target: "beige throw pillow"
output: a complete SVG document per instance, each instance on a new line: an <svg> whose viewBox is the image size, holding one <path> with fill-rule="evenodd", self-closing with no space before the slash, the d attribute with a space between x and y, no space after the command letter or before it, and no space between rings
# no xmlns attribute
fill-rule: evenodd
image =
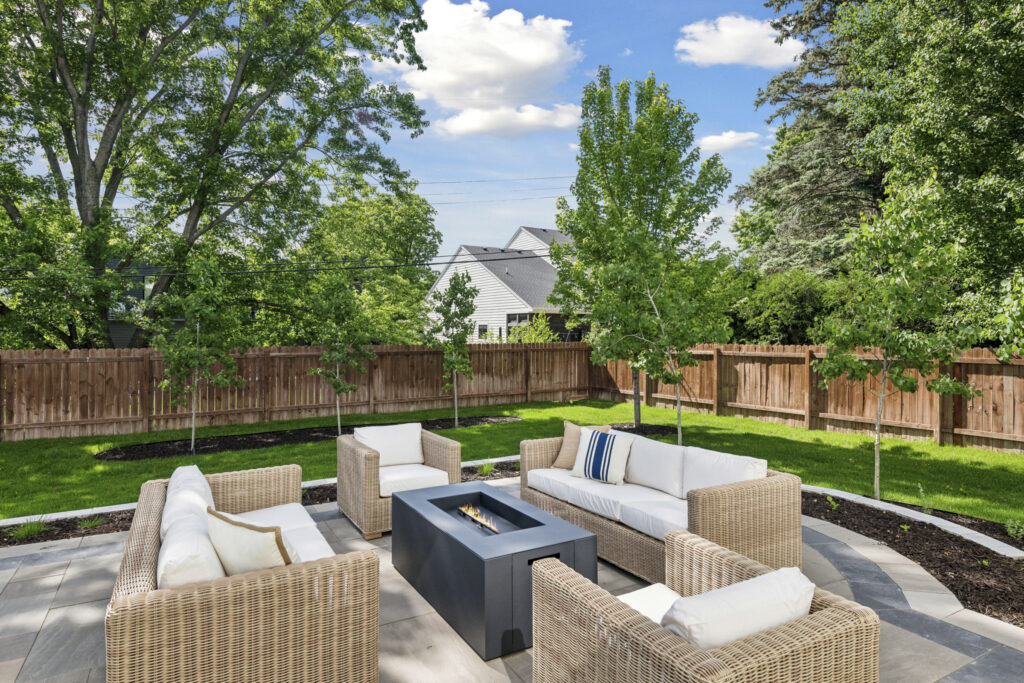
<svg viewBox="0 0 1024 683"><path fill-rule="evenodd" d="M208 508L207 513L209 536L227 576L292 564L280 527L275 526L269 527L253 525L236 516L221 512Z"/></svg>
<svg viewBox="0 0 1024 683"><path fill-rule="evenodd" d="M558 454L551 467L566 469L572 469L575 463L580 440L580 426L568 421L564 421L564 434L562 443ZM601 426L589 426L588 428L593 430L608 433L611 427L607 425Z"/></svg>

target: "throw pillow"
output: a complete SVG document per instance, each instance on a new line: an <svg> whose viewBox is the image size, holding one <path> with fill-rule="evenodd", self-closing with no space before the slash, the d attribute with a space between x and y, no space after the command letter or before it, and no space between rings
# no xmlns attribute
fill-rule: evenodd
<svg viewBox="0 0 1024 683"><path fill-rule="evenodd" d="M601 482L621 485L623 481L631 444L633 439L629 437L610 434L581 427L580 442L574 466L571 475L577 477L583 477Z"/></svg>
<svg viewBox="0 0 1024 683"><path fill-rule="evenodd" d="M405 424L380 426L372 427L361 427L353 430L353 436L355 440L379 452L379 467L409 464L423 464L424 460L422 450L421 436L422 428L421 423L407 423Z"/></svg>
<svg viewBox="0 0 1024 683"><path fill-rule="evenodd" d="M238 517L208 508L207 515L210 538L227 575L232 575L291 564L292 560L286 547L280 527L275 526L267 527L249 524Z"/></svg>
<svg viewBox="0 0 1024 683"><path fill-rule="evenodd" d="M555 460L551 466L557 468L568 469L572 469L574 465L580 441L580 433L581 427L569 421L564 421L564 434L561 446L558 454ZM610 426L606 425L602 426L591 426L587 429L604 432L610 432Z"/></svg>
<svg viewBox="0 0 1024 683"><path fill-rule="evenodd" d="M662 618L661 625L701 649L716 648L809 615L815 585L795 567L778 570L702 594L681 598L675 602Z"/></svg>
<svg viewBox="0 0 1024 683"><path fill-rule="evenodd" d="M157 588L165 589L193 583L213 580L225 576L225 571L210 539L205 518L189 515L171 525L162 541L159 551L156 576Z"/></svg>

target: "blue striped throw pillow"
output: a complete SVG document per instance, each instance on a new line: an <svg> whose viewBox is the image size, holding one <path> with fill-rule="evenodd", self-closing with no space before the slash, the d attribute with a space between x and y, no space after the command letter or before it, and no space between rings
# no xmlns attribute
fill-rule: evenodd
<svg viewBox="0 0 1024 683"><path fill-rule="evenodd" d="M617 435L581 428L581 439L572 475L612 484L622 484L628 456L633 439L627 436Z"/></svg>

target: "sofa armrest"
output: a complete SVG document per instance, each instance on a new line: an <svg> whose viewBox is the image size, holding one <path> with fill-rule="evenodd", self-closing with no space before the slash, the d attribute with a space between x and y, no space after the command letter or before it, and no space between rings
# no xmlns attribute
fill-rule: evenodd
<svg viewBox="0 0 1024 683"><path fill-rule="evenodd" d="M180 587L112 598L106 616L107 681L234 680L377 680L378 599L378 558L372 551L360 551L315 561L242 574Z"/></svg>
<svg viewBox="0 0 1024 683"><path fill-rule="evenodd" d="M771 571L768 567L688 531L671 531L666 534L665 543L666 585L681 595L690 596L704 593L755 577Z"/></svg>
<svg viewBox="0 0 1024 683"><path fill-rule="evenodd" d="M552 681L684 681L719 680L725 666L711 654L693 646L650 620L556 559L537 560L533 565L533 680Z"/></svg>
<svg viewBox="0 0 1024 683"><path fill-rule="evenodd" d="M794 475L768 470L768 477L690 491L687 495L688 509L688 530L700 536L773 568L802 565L801 496L801 479Z"/></svg>
<svg viewBox="0 0 1024 683"><path fill-rule="evenodd" d="M448 474L449 484L455 484L461 482L461 444L454 440L422 429L421 443L425 465L444 471Z"/></svg>
<svg viewBox="0 0 1024 683"><path fill-rule="evenodd" d="M520 467L521 489L527 489L527 474L530 469L549 468L554 462L561 447L563 437L554 437L545 439L523 440L520 445Z"/></svg>
<svg viewBox="0 0 1024 683"><path fill-rule="evenodd" d="M342 435L337 438L338 484L339 489L343 487L350 492L351 497L355 500L368 500L380 497L379 468L379 452L359 442L351 435Z"/></svg>
<svg viewBox="0 0 1024 683"><path fill-rule="evenodd" d="M299 503L302 499L302 471L300 466L296 464L206 475L211 488L216 509L230 513L241 513L289 503Z"/></svg>

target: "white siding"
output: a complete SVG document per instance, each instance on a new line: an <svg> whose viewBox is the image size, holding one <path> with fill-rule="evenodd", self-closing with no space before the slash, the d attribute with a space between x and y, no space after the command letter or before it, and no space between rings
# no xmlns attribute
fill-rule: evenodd
<svg viewBox="0 0 1024 683"><path fill-rule="evenodd" d="M464 249L460 248L453 260L458 263L448 267L435 284L431 291L446 291L451 276L456 273L468 272L472 280L471 284L479 290L475 301L476 310L473 316L473 334L472 341L479 341L478 332L480 325L487 325L488 332L495 332L501 328L503 341L507 336L506 317L508 313L530 312L532 309L491 273L486 267L475 261L470 261L473 257Z"/></svg>
<svg viewBox="0 0 1024 683"><path fill-rule="evenodd" d="M526 230L519 228L505 249L534 251L542 255L545 261L551 263L551 259L547 256L549 249L548 245Z"/></svg>

